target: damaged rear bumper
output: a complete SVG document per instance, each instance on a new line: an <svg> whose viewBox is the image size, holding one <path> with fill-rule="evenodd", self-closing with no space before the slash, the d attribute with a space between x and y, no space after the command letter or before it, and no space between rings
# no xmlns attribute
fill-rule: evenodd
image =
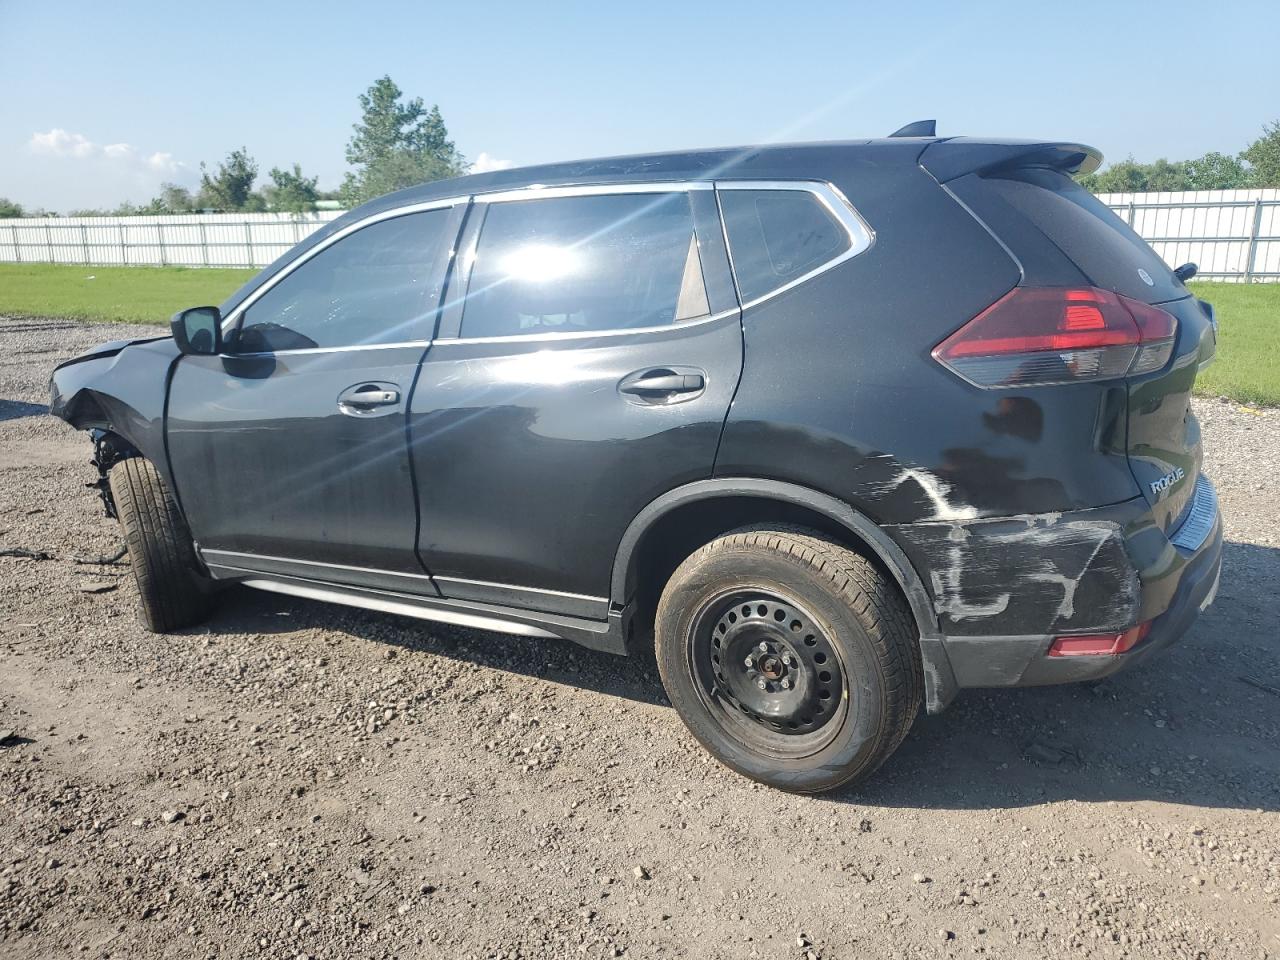
<svg viewBox="0 0 1280 960"><path fill-rule="evenodd" d="M1169 535L1158 528L1144 500L1137 500L1101 509L998 520L904 525L891 529L929 585L943 636L924 642L926 670L932 680L928 706L931 713L942 709L961 688L1044 685L1103 678L1144 660L1183 636L1216 595L1222 557L1222 522L1211 482L1201 475L1183 525ZM1049 656L1054 637L1119 632L1148 620L1152 626L1143 640L1126 653L1083 656Z"/></svg>

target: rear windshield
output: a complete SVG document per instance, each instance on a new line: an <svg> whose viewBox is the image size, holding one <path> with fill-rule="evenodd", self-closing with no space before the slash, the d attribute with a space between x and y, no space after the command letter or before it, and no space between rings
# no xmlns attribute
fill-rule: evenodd
<svg viewBox="0 0 1280 960"><path fill-rule="evenodd" d="M1187 292L1168 267L1143 239L1103 203L1065 174L1044 168L1030 168L988 179L988 185L1027 218L1074 262L1093 284L1141 301L1153 303L1185 297Z"/></svg>

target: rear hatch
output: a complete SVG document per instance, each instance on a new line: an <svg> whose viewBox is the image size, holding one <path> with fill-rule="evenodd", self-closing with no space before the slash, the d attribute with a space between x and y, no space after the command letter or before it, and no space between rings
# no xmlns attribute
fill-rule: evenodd
<svg viewBox="0 0 1280 960"><path fill-rule="evenodd" d="M1159 370L1127 379L1128 402L1126 447L1131 470L1160 527L1170 533L1188 509L1201 464L1201 433L1189 402L1198 370L1212 360L1216 347L1216 328L1212 320L1212 308L1195 298L1146 242L1099 200L1078 185L1065 171L1047 165L1007 166L983 172L980 188L964 190L964 198L977 200L1006 220L1014 210L1055 248L1050 257L1027 241L1027 234L1006 238L1003 230L989 220L984 209L974 210L1003 239L1009 239L1026 272L1045 271L1048 276L1024 277L1024 283L1074 283L1080 279L1054 276L1053 261L1064 255L1088 284L1164 311L1177 319L1176 339L1170 360Z"/></svg>

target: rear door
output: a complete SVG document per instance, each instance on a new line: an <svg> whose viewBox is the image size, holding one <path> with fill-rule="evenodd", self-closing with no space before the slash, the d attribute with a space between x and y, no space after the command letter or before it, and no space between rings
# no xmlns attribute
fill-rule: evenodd
<svg viewBox="0 0 1280 960"><path fill-rule="evenodd" d="M436 594L416 555L416 508L406 437L408 399L436 322L445 273L462 216L462 207L441 206L385 215L317 249L250 300L222 356L183 356L171 381L166 437L178 494L206 562L227 572L262 572Z"/></svg>
<svg viewBox="0 0 1280 960"><path fill-rule="evenodd" d="M412 456L421 513L419 552L445 595L604 620L613 557L625 528L643 506L670 488L711 475L724 420L742 368L742 332L713 191L707 184L521 190L477 199L462 238L458 282L468 284L465 299L450 292L441 335L426 358L410 410Z"/></svg>

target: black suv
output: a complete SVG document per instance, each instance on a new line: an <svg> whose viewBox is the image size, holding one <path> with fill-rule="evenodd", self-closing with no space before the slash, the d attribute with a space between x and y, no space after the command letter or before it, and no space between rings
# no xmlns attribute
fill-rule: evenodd
<svg viewBox="0 0 1280 960"><path fill-rule="evenodd" d="M1194 378L1216 349L1213 313L1145 243L1070 177L1101 159L1082 144L908 136L854 142L780 145L626 157L494 172L414 187L352 210L291 250L221 305L179 312L170 337L108 344L55 370L52 412L92 434L106 511L122 520L148 626L165 632L204 618L221 582L525 636L559 637L614 654L654 651L667 693L694 735L726 765L790 791L820 791L870 774L901 742L921 705L939 712L960 689L1098 679L1176 639L1212 600L1220 571L1221 521L1189 404Z"/></svg>

